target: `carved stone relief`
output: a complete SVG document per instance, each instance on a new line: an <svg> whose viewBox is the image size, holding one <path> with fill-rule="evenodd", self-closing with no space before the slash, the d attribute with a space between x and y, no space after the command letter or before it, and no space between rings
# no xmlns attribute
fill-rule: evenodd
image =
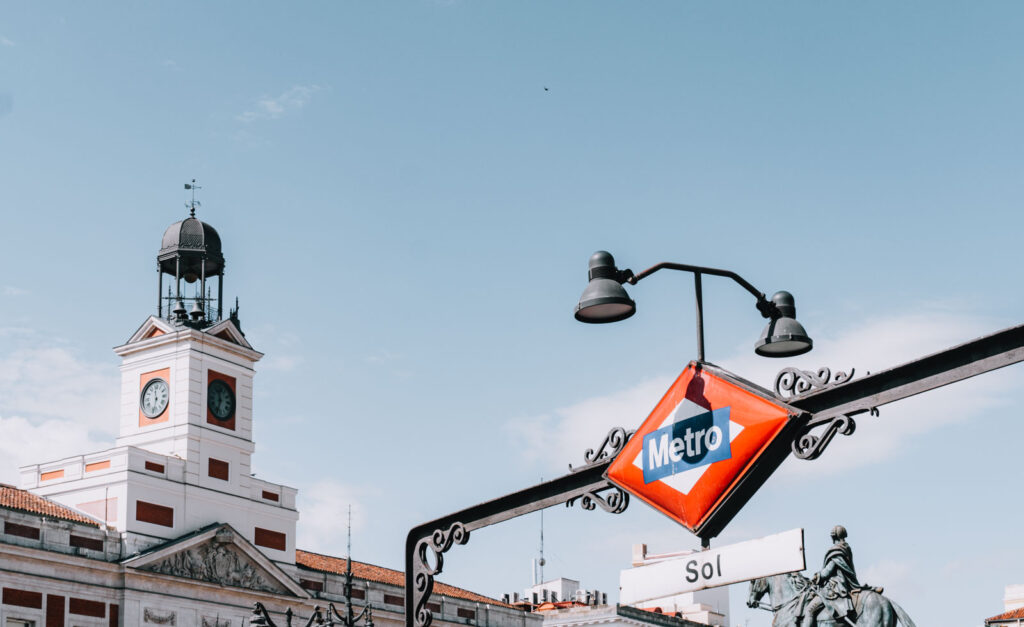
<svg viewBox="0 0 1024 627"><path fill-rule="evenodd" d="M151 608L144 608L144 622L153 624L175 626L176 624L176 613L172 611L162 610L155 610Z"/></svg>
<svg viewBox="0 0 1024 627"><path fill-rule="evenodd" d="M231 627L231 619L222 619L217 617L213 617L204 616L202 619L202 627Z"/></svg>
<svg viewBox="0 0 1024 627"><path fill-rule="evenodd" d="M263 571L247 558L229 547L233 545L221 542L210 542L173 554L159 562L140 568L144 570L223 585L273 593L287 593L286 589L275 581L268 579Z"/></svg>

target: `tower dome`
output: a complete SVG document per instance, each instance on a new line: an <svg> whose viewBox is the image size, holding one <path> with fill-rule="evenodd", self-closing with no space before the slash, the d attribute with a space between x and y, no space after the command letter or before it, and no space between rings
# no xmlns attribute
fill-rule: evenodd
<svg viewBox="0 0 1024 627"><path fill-rule="evenodd" d="M190 216L169 226L164 232L157 258L158 282L158 316L163 317L166 310L167 319L173 322L201 328L208 326L222 319L224 259L220 236L214 228L195 217L195 209L199 203L192 199ZM207 288L207 279L218 278L216 298L212 297ZM173 290L169 285L166 297L163 292L163 278L165 274L174 278ZM186 301L192 304L191 311L185 307ZM182 281L193 286L183 288ZM195 189L187 184L185 189Z"/></svg>
<svg viewBox="0 0 1024 627"><path fill-rule="evenodd" d="M224 264L220 236L212 226L194 217L190 217L170 225L164 232L158 258L161 271L171 275L178 274L190 284L203 275L203 264L205 260L205 275L210 276L220 274Z"/></svg>

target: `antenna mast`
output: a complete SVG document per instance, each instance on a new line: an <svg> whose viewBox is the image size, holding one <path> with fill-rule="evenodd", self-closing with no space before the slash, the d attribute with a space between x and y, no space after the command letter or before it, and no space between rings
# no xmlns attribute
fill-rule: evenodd
<svg viewBox="0 0 1024 627"><path fill-rule="evenodd" d="M539 548L540 552L540 558L538 563L540 572L539 575L540 583L543 584L544 580L543 570L546 563L544 556L544 513L541 509L540 544Z"/></svg>

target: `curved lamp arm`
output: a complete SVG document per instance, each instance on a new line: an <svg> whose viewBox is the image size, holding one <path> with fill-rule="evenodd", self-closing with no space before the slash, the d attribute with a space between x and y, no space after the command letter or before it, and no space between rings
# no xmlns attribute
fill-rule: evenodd
<svg viewBox="0 0 1024 627"><path fill-rule="evenodd" d="M624 283L634 284L660 270L668 269L693 273L696 301L697 361L705 362L702 293L702 275L707 274L731 279L756 298L756 307L763 317L769 319L769 323L754 347L757 354L768 357L789 357L805 353L812 348L813 342L801 325L795 320L796 311L794 299L790 293L783 291L776 292L770 299L737 273L722 269L669 262L662 262L636 274L628 269L618 270L612 255L606 251L597 251L590 258L588 265L588 283L575 309L575 319L587 323L606 323L619 321L630 317L636 312L636 305L623 288Z"/></svg>
<svg viewBox="0 0 1024 627"><path fill-rule="evenodd" d="M701 274L705 274L730 278L757 298L756 306L763 317L775 319L782 317L782 314L775 303L768 299L764 293L758 290L750 283L734 272L727 270L669 262L661 262L635 275L629 269L622 272L624 278L621 282L627 282L634 285L641 280L662 269L669 269L694 273L699 284L699 278Z"/></svg>

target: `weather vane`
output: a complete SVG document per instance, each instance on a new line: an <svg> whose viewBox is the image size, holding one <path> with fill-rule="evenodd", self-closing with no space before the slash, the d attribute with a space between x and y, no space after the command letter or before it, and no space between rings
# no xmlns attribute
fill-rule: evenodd
<svg viewBox="0 0 1024 627"><path fill-rule="evenodd" d="M196 185L196 179L192 179L191 183L184 183L184 190L192 190L192 195L191 202L186 204L185 206L190 209L190 216L194 218L195 216L195 211L196 207L201 206L200 202L196 201L195 196L195 190L202 189L200 186Z"/></svg>

